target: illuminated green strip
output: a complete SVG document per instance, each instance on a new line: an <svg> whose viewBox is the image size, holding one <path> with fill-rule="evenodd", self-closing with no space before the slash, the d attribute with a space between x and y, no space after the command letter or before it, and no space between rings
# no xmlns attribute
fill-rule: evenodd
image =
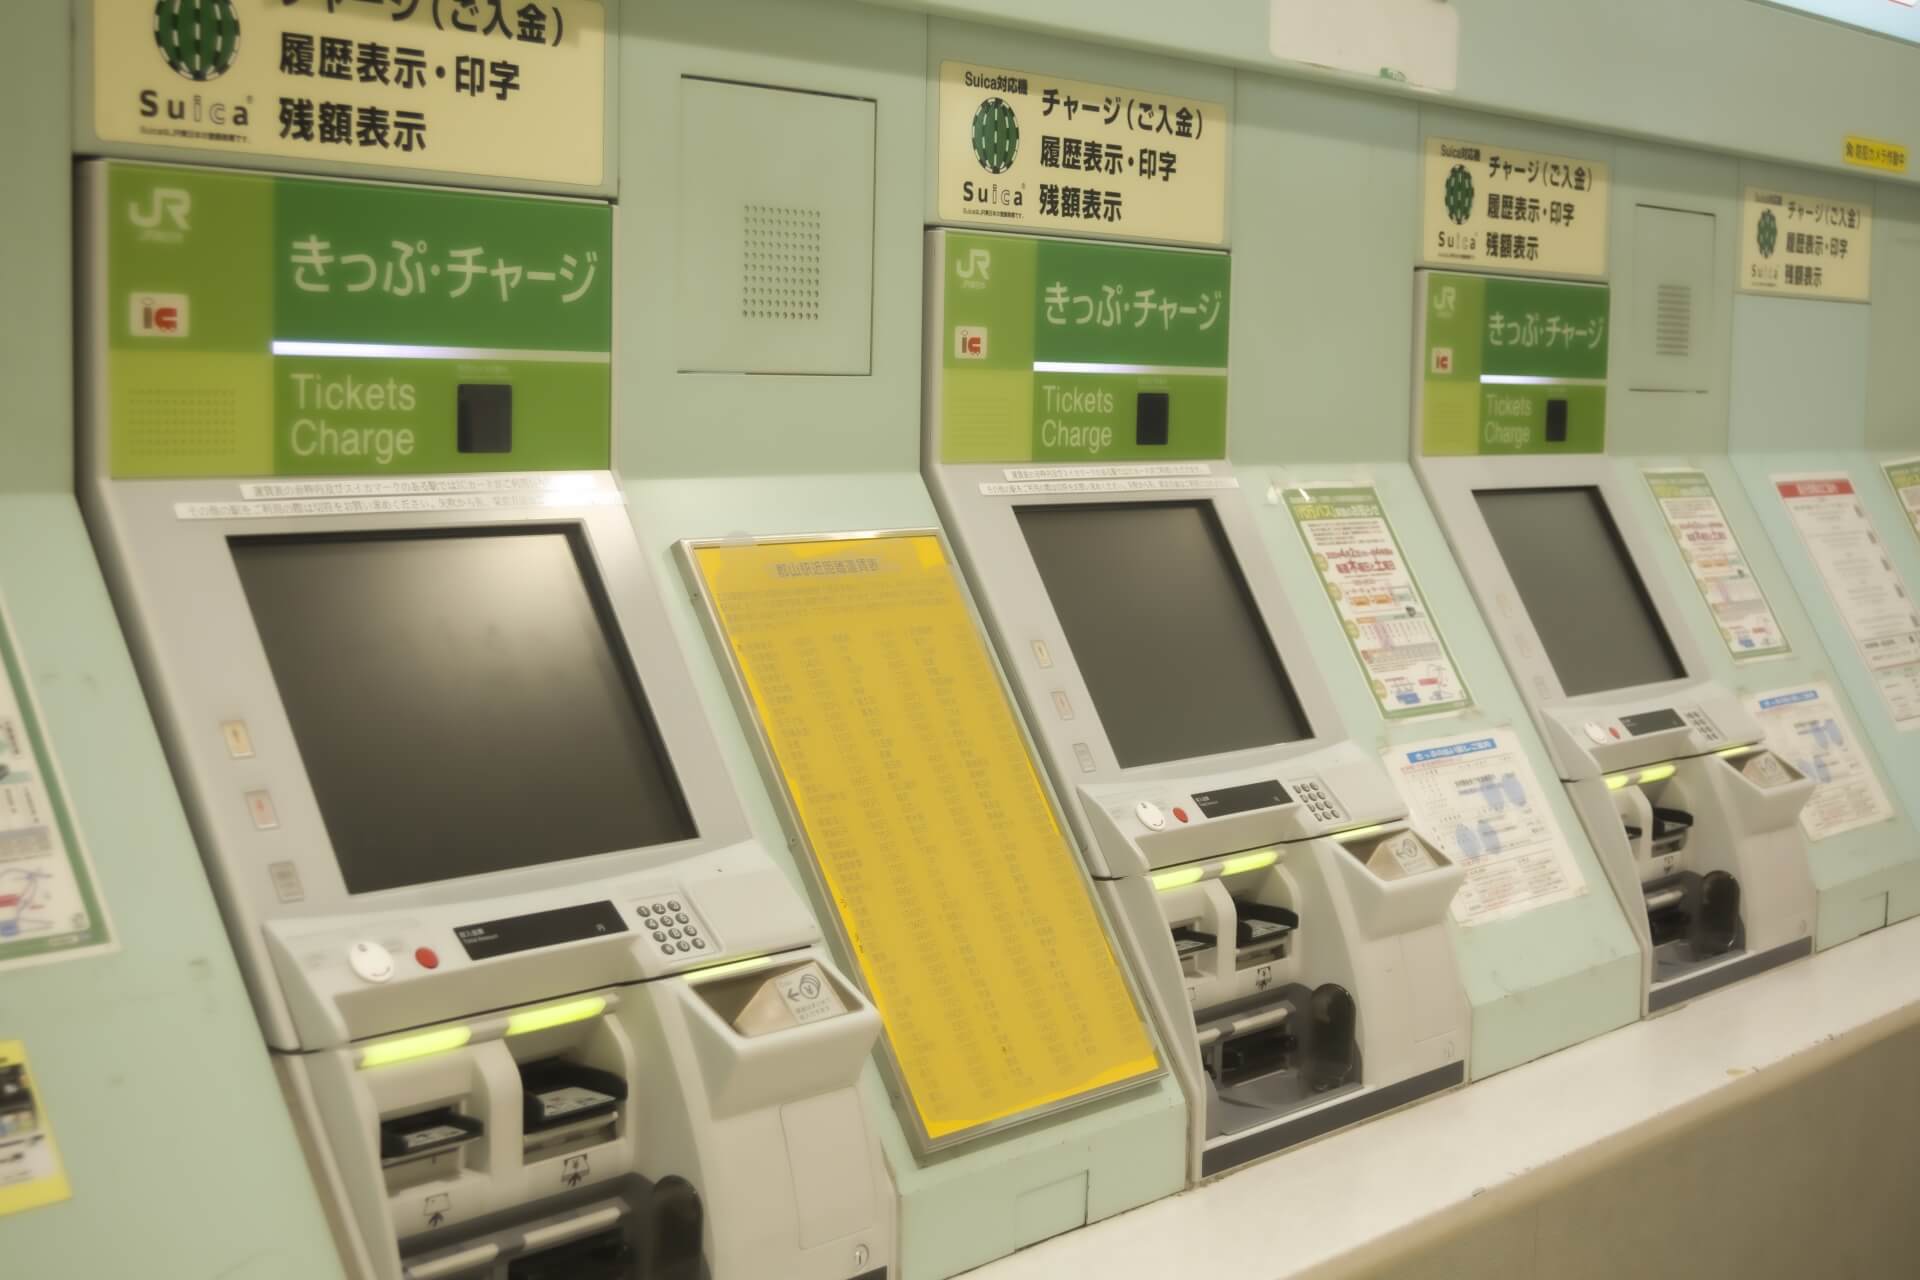
<svg viewBox="0 0 1920 1280"><path fill-rule="evenodd" d="M607 1000L599 995L515 1014L510 1016L506 1032L508 1037L545 1030L597 1017L604 1013L607 1007Z"/></svg>
<svg viewBox="0 0 1920 1280"><path fill-rule="evenodd" d="M359 1066L362 1070L390 1065L454 1050L465 1046L471 1039L471 1029L464 1025L443 1028L369 1045L361 1051Z"/></svg>

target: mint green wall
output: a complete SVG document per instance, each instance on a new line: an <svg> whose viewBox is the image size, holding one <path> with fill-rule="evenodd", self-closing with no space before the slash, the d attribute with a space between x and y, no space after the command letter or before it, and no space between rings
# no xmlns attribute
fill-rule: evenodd
<svg viewBox="0 0 1920 1280"><path fill-rule="evenodd" d="M1920 48L1742 0L1613 0L1599 4L1565 0L1452 0L1461 23L1459 86L1451 100L1463 105L1816 165L1839 167L1844 136L1859 134L1913 145L1920 140L1920 103L1908 89L1920 64ZM1353 83L1358 79L1278 61L1268 53L1269 0L1214 0L1169 8L1152 0L876 0L887 5L1163 52L1239 68ZM1433 96L1370 81L1370 87L1410 99L1433 100Z"/></svg>
<svg viewBox="0 0 1920 1280"><path fill-rule="evenodd" d="M0 1254L9 1275L96 1277L152 1274L294 1280L340 1276L340 1268L72 494L70 159L66 132L68 16L64 5L18 5L0 49L0 117L11 122L0 149L7 180L0 227L0 505L0 588L113 923L119 951L0 974L0 1039L23 1039L73 1188L71 1201L0 1219Z"/></svg>

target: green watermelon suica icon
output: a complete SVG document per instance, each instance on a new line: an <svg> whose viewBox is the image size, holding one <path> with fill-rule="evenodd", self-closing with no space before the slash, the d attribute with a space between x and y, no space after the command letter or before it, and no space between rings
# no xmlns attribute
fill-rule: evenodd
<svg viewBox="0 0 1920 1280"><path fill-rule="evenodd" d="M239 43L239 22L232 0L158 0L153 10L153 31L156 45L169 66L180 75L194 81L210 81L231 68Z"/></svg>
<svg viewBox="0 0 1920 1280"><path fill-rule="evenodd" d="M1014 110L1004 99L996 97L983 101L972 120L972 144L977 160L988 173L998 174L1006 172L1014 162L1019 140L1019 126Z"/></svg>
<svg viewBox="0 0 1920 1280"><path fill-rule="evenodd" d="M1763 259L1771 257L1775 251L1778 235L1777 221L1772 211L1768 209L1762 211L1757 227L1757 246Z"/></svg>
<svg viewBox="0 0 1920 1280"><path fill-rule="evenodd" d="M1453 223L1463 225L1472 214L1475 193L1473 180L1469 171L1464 165L1455 164L1446 179L1444 194L1446 212Z"/></svg>

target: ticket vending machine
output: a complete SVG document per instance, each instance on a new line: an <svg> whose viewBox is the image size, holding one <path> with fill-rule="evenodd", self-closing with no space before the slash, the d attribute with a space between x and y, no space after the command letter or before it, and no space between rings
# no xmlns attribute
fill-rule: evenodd
<svg viewBox="0 0 1920 1280"><path fill-rule="evenodd" d="M1799 815L1815 784L1764 745L1764 731L1733 691L1713 681L1661 580L1647 571L1654 550L1641 530L1622 516L1632 508L1604 448L1605 409L1606 286L1542 283L1423 271L1417 275L1418 359L1413 447L1420 478L1642 947L1648 1013L1811 952L1816 904Z"/></svg>
<svg viewBox="0 0 1920 1280"><path fill-rule="evenodd" d="M1318 677L1224 458L1227 279L1226 255L939 231L929 232L925 466L931 487L1128 957L1146 988L1190 1107L1190 1171L1202 1178L1464 1081L1469 1022L1444 917L1463 873L1415 833L1379 758L1355 745ZM1138 326L1075 304L1117 274L1175 305ZM987 332L984 361L956 338Z"/></svg>
<svg viewBox="0 0 1920 1280"><path fill-rule="evenodd" d="M84 168L82 500L284 1089L351 1272L380 1280L783 1276L873 1280L890 1274L892 1211L889 1183L854 1087L879 1028L870 1005L824 953L803 903L748 830L607 466L610 291L580 267L611 271L610 211L599 205L107 163ZM571 273L545 294L461 293L448 250L477 243L509 263ZM155 335L142 308L173 307L177 333Z"/></svg>

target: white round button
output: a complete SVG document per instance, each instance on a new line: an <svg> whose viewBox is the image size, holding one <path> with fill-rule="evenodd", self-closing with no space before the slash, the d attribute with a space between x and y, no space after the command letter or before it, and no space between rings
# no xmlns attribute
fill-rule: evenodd
<svg viewBox="0 0 1920 1280"><path fill-rule="evenodd" d="M1142 800L1136 804L1136 815L1141 823L1149 829L1156 831L1164 829L1167 821L1165 814L1157 805L1150 801Z"/></svg>
<svg viewBox="0 0 1920 1280"><path fill-rule="evenodd" d="M1606 728L1597 722L1588 722L1584 727L1584 731L1591 741L1597 744L1607 744L1610 740L1610 736Z"/></svg>
<svg viewBox="0 0 1920 1280"><path fill-rule="evenodd" d="M358 977L370 983L384 983L394 975L394 965L391 955L385 947L373 941L357 941L349 947L348 958L350 966Z"/></svg>

